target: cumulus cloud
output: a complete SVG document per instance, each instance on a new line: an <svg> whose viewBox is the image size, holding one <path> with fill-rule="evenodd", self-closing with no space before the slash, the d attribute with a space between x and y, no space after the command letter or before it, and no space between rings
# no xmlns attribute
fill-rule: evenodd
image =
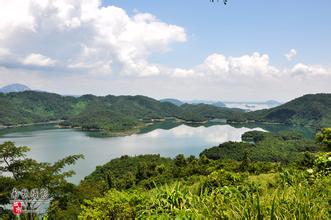
<svg viewBox="0 0 331 220"><path fill-rule="evenodd" d="M191 69L185 69L177 68L173 70L172 76L177 77L207 77L225 81L232 80L242 80L246 78L257 78L255 77L268 78L276 77L280 74L280 70L273 66L269 62L269 56L266 54L261 55L257 52L250 55L245 55L237 57L226 57L225 55L216 53L209 55L203 62L203 63Z"/></svg>
<svg viewBox="0 0 331 220"><path fill-rule="evenodd" d="M310 76L314 77L323 76L331 76L331 68L328 68L321 65L308 65L301 63L296 64L292 67L288 69L286 68L278 68L270 64L270 59L268 54L261 54L257 52L250 55L243 55L238 57L226 56L222 54L216 53L209 55L201 64L189 69L176 68L169 72L172 77L196 77L211 78L215 80L222 80L223 82L232 81L240 82L241 81L246 81L252 79L257 81L262 80L277 80L284 76Z"/></svg>
<svg viewBox="0 0 331 220"><path fill-rule="evenodd" d="M56 62L56 61L52 59L41 54L37 54L33 53L23 59L22 63L26 65L44 66L53 66Z"/></svg>
<svg viewBox="0 0 331 220"><path fill-rule="evenodd" d="M295 49L291 49L289 52L284 55L288 61L292 61L295 56L297 55L297 51Z"/></svg>
<svg viewBox="0 0 331 220"><path fill-rule="evenodd" d="M272 65L271 59L268 54L255 53L236 56L231 56L217 52L207 56L194 66L183 68L176 66L172 67L150 62L150 57L157 53L165 53L169 51L174 43L180 43L188 40L185 28L159 20L156 16L149 13L136 12L131 17L124 9L114 6L102 6L100 0L0 0L0 85L16 82L24 83L33 88L66 94L73 94L92 93L101 95L110 94L142 94L155 97L176 97L186 99L194 98L201 99L221 99L225 97L236 99L242 99L252 97L276 98L302 95L303 93L324 91L330 92L331 69L324 66L299 63L285 69ZM292 49L285 55L290 61L297 55L296 50Z"/></svg>
<svg viewBox="0 0 331 220"><path fill-rule="evenodd" d="M204 63L197 68L197 70L202 72L206 74L223 76L224 77L231 77L235 75L253 77L260 75L268 76L269 75L275 75L278 73L278 69L274 67L269 64L269 56L266 54L260 55L257 51L251 55L245 55L238 57L226 57L221 54L214 54L209 56L205 59Z"/></svg>
<svg viewBox="0 0 331 220"><path fill-rule="evenodd" d="M16 0L0 0L0 48L8 48L12 53L13 58L10 62L22 60L23 65L50 66L48 65L66 67L70 70L85 71L94 74L100 73L102 75L113 72L129 75L139 75L143 76L158 75L160 71L158 65L149 63L148 59L151 54L167 52L172 43L186 41L186 33L182 27L165 23L157 19L154 15L147 13L140 13L130 16L121 8L113 6L103 7L100 0L28 0L24 1ZM31 54L27 57L22 57L22 54Z"/></svg>
<svg viewBox="0 0 331 220"><path fill-rule="evenodd" d="M327 76L327 75L331 76L331 69L326 68L320 65L306 65L301 63L297 63L290 71L290 73L295 76Z"/></svg>

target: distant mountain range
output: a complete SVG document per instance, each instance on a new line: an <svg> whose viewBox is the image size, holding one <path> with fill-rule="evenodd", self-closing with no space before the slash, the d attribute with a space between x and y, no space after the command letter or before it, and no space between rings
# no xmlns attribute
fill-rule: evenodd
<svg viewBox="0 0 331 220"><path fill-rule="evenodd" d="M254 111L263 109L267 109L275 107L280 105L283 104L279 102L274 100L267 100L269 101L261 102L254 102L250 101L242 102L224 102L226 106L227 107L234 108L238 108L243 109L247 111Z"/></svg>
<svg viewBox="0 0 331 220"><path fill-rule="evenodd" d="M28 86L21 84L11 84L6 86L5 86L1 88L0 89L0 93L4 93L17 92L21 92L31 90Z"/></svg>
<svg viewBox="0 0 331 220"><path fill-rule="evenodd" d="M177 106L180 106L186 103L181 101L177 99L166 98L168 99L162 99L158 101L162 102L166 102L171 103Z"/></svg>
<svg viewBox="0 0 331 220"><path fill-rule="evenodd" d="M283 103L274 100L270 100L263 102L254 102L250 101L244 102L227 102L217 101L199 100L183 101L176 99L170 98L166 98L168 99L162 99L159 101L163 102L167 102L180 106L186 103L189 104L205 104L212 105L218 107L238 108L243 109L249 111L259 110L262 109L266 109L278 106Z"/></svg>
<svg viewBox="0 0 331 220"><path fill-rule="evenodd" d="M218 101L214 102L216 101L197 100L187 101L183 101L176 99L169 98L165 99L161 99L160 102L166 102L171 103L175 105L180 106L184 104L194 104L192 105L199 104L203 104L212 105L216 107L226 107L226 105L222 102Z"/></svg>
<svg viewBox="0 0 331 220"><path fill-rule="evenodd" d="M238 108L252 111L261 109L274 107L279 105L282 104L276 101L272 100L271 100L264 102L229 102L215 101L199 100L183 101L176 99L170 98L166 98L168 99L161 99L160 102L166 102L171 103L177 106L180 106L186 103L189 104L203 104L212 105L217 107L221 107ZM22 84L14 83L16 84L11 84L0 88L0 93L20 92L32 90L27 86ZM74 96L77 97L79 96Z"/></svg>
<svg viewBox="0 0 331 220"><path fill-rule="evenodd" d="M79 127L83 129L91 129L111 131L125 131L135 129L143 126L147 123L155 121L164 120L170 118L189 123L201 123L213 119L226 119L229 123L236 122L246 123L250 121L272 123L279 123L319 127L331 127L331 94L322 94L306 95L295 99L279 106L267 109L249 112L236 108L231 108L223 107L222 103L214 102L211 104L200 103L203 101L193 101L189 104L175 99L168 99L159 101L145 96L116 96L110 95L104 96L84 95L79 97L67 96L62 96L57 94L37 91L25 91L30 89L23 85L15 84L2 88L0 95L0 125L7 126L45 122L55 120L62 120L61 125L72 127ZM279 103L274 101L268 101L268 103L274 105ZM14 92L12 91L26 90L22 92Z"/></svg>

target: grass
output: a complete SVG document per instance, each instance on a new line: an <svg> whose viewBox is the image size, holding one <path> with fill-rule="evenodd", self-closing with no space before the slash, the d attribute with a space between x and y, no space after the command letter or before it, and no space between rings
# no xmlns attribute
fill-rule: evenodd
<svg viewBox="0 0 331 220"><path fill-rule="evenodd" d="M329 219L329 211L328 196L331 190L324 187L331 183L328 178L323 178L317 181L312 185L306 181L301 181L291 185L281 184L279 176L275 174L266 174L268 175L251 176L248 182L242 185L217 187L210 191L207 190L198 192L196 187L177 182L170 185L166 185L158 187L147 192L141 191L110 191L107 196L90 201L83 207L82 218L94 216L89 214L96 210L94 204L102 202L113 205L107 207L114 207L114 203L119 207L125 207L125 210L121 209L116 217L130 216L140 219L153 219L157 218L172 219L262 219ZM273 186L268 183L274 183L279 182L278 186ZM119 198L126 198L118 203ZM108 219L111 216L101 216ZM261 183L259 186L255 182ZM117 199L114 200L115 195Z"/></svg>

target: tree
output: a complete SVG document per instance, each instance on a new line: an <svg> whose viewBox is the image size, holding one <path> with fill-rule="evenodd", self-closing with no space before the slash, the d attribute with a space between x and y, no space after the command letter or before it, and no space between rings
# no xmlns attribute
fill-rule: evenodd
<svg viewBox="0 0 331 220"><path fill-rule="evenodd" d="M175 159L175 165L178 167L182 167L186 165L187 164L185 156L182 154L180 154L176 156Z"/></svg>
<svg viewBox="0 0 331 220"><path fill-rule="evenodd" d="M53 201L59 203L59 207L65 207L70 195L74 190L75 186L72 184L67 182L66 178L75 174L73 170L63 171L66 166L74 164L79 159L84 158L83 155L72 155L64 158L52 164L50 163L40 163L30 158L26 158L26 153L31 149L26 146L17 146L12 142L8 141L0 145L0 172L12 173L11 177L0 176L0 183L1 187L0 200L2 204L8 203L8 198L13 187L20 189L24 188L28 189L39 188L47 188L51 197L53 198Z"/></svg>
<svg viewBox="0 0 331 220"><path fill-rule="evenodd" d="M251 162L250 156L250 152L246 151L244 154L242 161L242 162L239 167L239 171L243 171L241 172L247 171L249 170Z"/></svg>
<svg viewBox="0 0 331 220"><path fill-rule="evenodd" d="M146 163L144 162L140 162L137 167L137 171L136 176L137 180L140 181L144 179L147 179L148 177L148 167Z"/></svg>
<svg viewBox="0 0 331 220"><path fill-rule="evenodd" d="M316 141L321 144L323 144L327 146L330 151L331 149L331 128L323 128L321 131L316 134Z"/></svg>
<svg viewBox="0 0 331 220"><path fill-rule="evenodd" d="M68 156L58 161L53 164L47 163L41 163L34 160L30 158L26 158L26 153L31 149L26 146L15 146L14 142L7 141L0 145L0 171L5 172L11 173L13 178L18 181L22 184L33 183L35 187L50 187L53 185L57 187L60 182L65 182L65 178L69 177L75 174L73 170L65 171L62 169L68 165L76 164L74 163L79 159L84 158L83 155L74 155Z"/></svg>
<svg viewBox="0 0 331 220"><path fill-rule="evenodd" d="M0 144L0 172L8 172L12 173L13 176L16 181L21 170L19 165L22 164L22 160L25 156L26 152L30 151L30 147L24 146L16 147L14 143L9 141Z"/></svg>

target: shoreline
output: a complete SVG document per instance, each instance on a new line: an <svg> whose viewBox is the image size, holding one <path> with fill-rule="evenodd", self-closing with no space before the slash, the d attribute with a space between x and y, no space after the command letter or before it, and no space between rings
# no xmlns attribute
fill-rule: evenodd
<svg viewBox="0 0 331 220"><path fill-rule="evenodd" d="M56 120L45 122L40 122L23 124L9 125L8 126L0 124L0 130L8 129L13 128L21 128L39 125L49 125L54 124L55 129L56 128L67 129L75 129L86 132L90 132L98 135L93 135L91 136L102 137L120 137L127 136L135 134L138 134L141 130L142 129L152 125L159 122L171 121L184 124L201 124L201 125L205 124L209 122L209 120L201 121L202 122L192 121L188 121L181 119L173 117L169 118L150 119L150 120L143 123L143 124L139 125L127 130L119 131L109 131L105 129L84 129L83 127L79 126L70 126L60 125L60 123L66 121L64 120Z"/></svg>
<svg viewBox="0 0 331 220"><path fill-rule="evenodd" d="M195 121L187 121L182 119L174 118L166 118L162 119L149 119L151 120L140 125L134 127L127 130L119 131L111 131L104 129L85 129L80 126L69 126L59 125L66 120L56 120L45 122L40 122L24 124L11 125L9 126L0 125L0 130L14 128L20 128L33 126L38 125L49 125L54 124L54 128L69 129L76 129L85 132L90 132L91 137L118 137L129 136L134 134L138 134L141 130L147 127L159 122L172 121L176 123L198 125L203 125L209 122L213 122L214 119L207 120L199 122ZM267 122L248 120L243 122L226 120L225 124L232 125L237 125L241 124L243 125L253 123L265 125L279 125L300 126L298 125L281 123L271 122ZM225 119L220 119L223 120ZM311 127L313 126L308 126Z"/></svg>
<svg viewBox="0 0 331 220"><path fill-rule="evenodd" d="M85 132L90 132L92 135L92 133L97 134L99 135L93 135L91 136L100 137L120 137L136 134L140 131L140 129L147 127L148 125L137 126L131 129L123 131L108 131L105 129L83 129L85 128L74 126L76 127L70 126L65 126L57 125L54 127L62 129L76 129Z"/></svg>
<svg viewBox="0 0 331 220"><path fill-rule="evenodd" d="M41 125L56 124L63 122L65 120L52 120L54 121L42 122L28 123L24 124L8 125L1 125L0 123L0 129L16 128L25 127L33 126L37 125Z"/></svg>

